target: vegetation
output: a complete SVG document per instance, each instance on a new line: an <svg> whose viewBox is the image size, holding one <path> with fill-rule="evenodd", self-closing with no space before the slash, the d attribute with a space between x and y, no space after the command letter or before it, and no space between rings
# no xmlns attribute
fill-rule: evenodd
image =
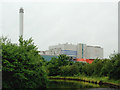
<svg viewBox="0 0 120 90"><path fill-rule="evenodd" d="M49 73L49 75L53 75L54 76L62 74L61 73L61 68L62 66L66 66L66 65L70 64L71 61L69 61L69 57L65 55L59 55L58 58L53 57L55 58L51 58L53 59L49 61L47 65Z"/></svg>
<svg viewBox="0 0 120 90"><path fill-rule="evenodd" d="M73 79L79 81L79 80L83 80L92 82L93 81L99 83L101 80L103 83L107 83L105 82L110 83L117 85L119 85L120 84L120 80L109 79L108 77L102 77L88 76L80 75L78 76L48 76L48 78L54 79L58 78L56 79L63 79L64 81L64 79L68 80Z"/></svg>
<svg viewBox="0 0 120 90"><path fill-rule="evenodd" d="M45 88L47 83L47 74L44 66L44 62L43 58L39 55L39 51L38 51L36 46L34 44L32 39L31 38L28 40L23 40L23 39L21 36L19 40L19 45L15 44L13 44L6 38L1 38L0 41L2 44L2 66L3 64L2 71L2 76L3 83L2 81L3 86L1 87L6 88Z"/></svg>
<svg viewBox="0 0 120 90"><path fill-rule="evenodd" d="M46 61L39 55L39 51L37 50L37 46L34 45L32 38L31 38L28 40L23 40L23 38L21 36L19 40L19 45L11 43L12 42L8 39L4 37L3 37L1 38L0 39L0 43L2 47L2 50L0 46L0 59L2 56L2 72L3 78L2 76L3 82L2 81L3 86L1 87L6 88L43 88L47 87L47 76L52 76L69 77L80 78L80 77L88 79L95 79L101 81L113 82L116 81L119 85L120 83L120 54L115 54L110 56L110 59L98 59L94 60L92 64L85 63L79 62L75 62L71 60L71 58L65 55L59 55L58 58L53 57L50 61ZM0 72L1 70L1 63L0 65Z"/></svg>
<svg viewBox="0 0 120 90"><path fill-rule="evenodd" d="M54 58L50 61L48 62L47 66L49 74L47 75L52 76L74 76L72 77L78 76L95 77L107 77L108 80L116 80L120 81L120 74L119 76L120 72L120 54L115 54L111 56L110 59L99 59L93 60L95 61L91 64L79 62L75 62L69 61L66 55L60 55L59 58L55 58ZM62 59L59 59L61 58L62 56Z"/></svg>

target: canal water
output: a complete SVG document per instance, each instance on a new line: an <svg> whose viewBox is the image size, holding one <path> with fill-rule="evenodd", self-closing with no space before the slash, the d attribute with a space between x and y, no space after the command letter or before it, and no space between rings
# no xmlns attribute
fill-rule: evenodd
<svg viewBox="0 0 120 90"><path fill-rule="evenodd" d="M62 80L50 79L47 87L49 88L47 89L53 88L57 88L57 90L69 89L70 90L119 90L117 89L111 88L107 86L101 86L97 84L94 84L86 82L79 81L67 80Z"/></svg>

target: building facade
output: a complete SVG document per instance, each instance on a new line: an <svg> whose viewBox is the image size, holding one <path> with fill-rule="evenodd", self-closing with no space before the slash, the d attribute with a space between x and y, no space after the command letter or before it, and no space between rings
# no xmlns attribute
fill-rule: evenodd
<svg viewBox="0 0 120 90"><path fill-rule="evenodd" d="M71 56L75 58L83 58L90 59L103 58L103 48L102 48L98 46L89 46L85 44L80 43L76 45L65 43L67 44L60 44L52 46L49 46L49 50L43 51L42 54L44 51L44 55L54 55L65 54L69 56Z"/></svg>

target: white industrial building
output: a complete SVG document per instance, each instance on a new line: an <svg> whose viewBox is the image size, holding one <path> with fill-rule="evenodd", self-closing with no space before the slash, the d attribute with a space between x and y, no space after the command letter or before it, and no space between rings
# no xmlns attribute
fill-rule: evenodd
<svg viewBox="0 0 120 90"><path fill-rule="evenodd" d="M41 54L46 55L54 55L65 54L69 56L71 56L77 58L83 58L90 59L103 58L103 48L102 48L98 46L87 46L89 45L78 43L80 44L75 45L66 43L67 44L60 44L52 46L49 46L49 50L43 51L41 51Z"/></svg>

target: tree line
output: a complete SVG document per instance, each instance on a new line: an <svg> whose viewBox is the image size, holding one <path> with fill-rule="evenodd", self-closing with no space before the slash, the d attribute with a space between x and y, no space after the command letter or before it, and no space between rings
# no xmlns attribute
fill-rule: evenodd
<svg viewBox="0 0 120 90"><path fill-rule="evenodd" d="M65 55L59 55L58 58L52 58L52 60L48 62L47 63L48 75L51 76L58 76L56 75L65 76L77 76L81 75L90 76L95 76L99 77L106 76L110 78L108 79L113 79L117 80L120 79L120 54L115 54L111 56L110 59L95 59L92 64L87 63L77 62L69 61L69 57Z"/></svg>
<svg viewBox="0 0 120 90"><path fill-rule="evenodd" d="M115 54L110 57L110 59L95 59L92 64L71 61L69 56L63 55L59 55L58 58L53 57L50 61L46 61L43 57L40 56L38 49L36 45L35 46L32 38L25 40L24 41L22 37L19 38L19 44L15 44L11 43L11 41L5 37L1 37L0 40L1 47L0 48L0 57L2 57L2 81L3 79L2 86L4 88L45 88L47 87L47 83L48 81L47 76L78 76L82 75L89 76L95 76L99 77L106 76L110 78L108 79L113 79L117 80L120 79L120 54ZM1 64L0 66L1 68Z"/></svg>

